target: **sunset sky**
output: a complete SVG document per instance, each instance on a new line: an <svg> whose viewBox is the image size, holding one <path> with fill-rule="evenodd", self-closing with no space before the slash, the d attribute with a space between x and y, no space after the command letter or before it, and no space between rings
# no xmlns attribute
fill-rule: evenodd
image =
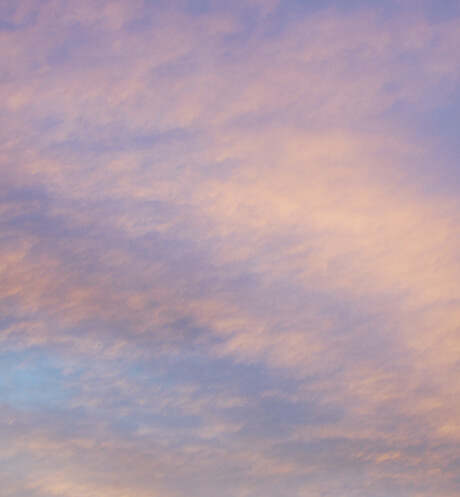
<svg viewBox="0 0 460 497"><path fill-rule="evenodd" d="M0 497L459 497L460 483L460 0L0 0Z"/></svg>

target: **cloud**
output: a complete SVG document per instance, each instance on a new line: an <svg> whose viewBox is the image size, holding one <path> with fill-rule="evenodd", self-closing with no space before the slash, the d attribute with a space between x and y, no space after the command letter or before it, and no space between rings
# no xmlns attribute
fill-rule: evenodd
<svg viewBox="0 0 460 497"><path fill-rule="evenodd" d="M231 5L209 2L24 2L3 2L0 51L2 114L0 198L1 428L3 470L0 477L7 496L122 496L126 495L319 496L457 496L458 423L459 287L458 185L451 181L453 139L419 123L440 114L441 126L451 126L441 110L457 103L459 17L433 16L430 2L414 2L407 8L394 1L378 8L358 2L236 2Z"/></svg>

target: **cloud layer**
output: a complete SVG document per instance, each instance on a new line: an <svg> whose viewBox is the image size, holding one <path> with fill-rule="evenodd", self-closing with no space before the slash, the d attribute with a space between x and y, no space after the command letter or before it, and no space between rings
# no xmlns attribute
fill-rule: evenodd
<svg viewBox="0 0 460 497"><path fill-rule="evenodd" d="M0 137L0 483L4 497L388 497L453 497L459 495L460 433L460 250L458 142L460 12L455 2L374 2L245 0L229 2L4 0L0 7L1 132Z"/></svg>

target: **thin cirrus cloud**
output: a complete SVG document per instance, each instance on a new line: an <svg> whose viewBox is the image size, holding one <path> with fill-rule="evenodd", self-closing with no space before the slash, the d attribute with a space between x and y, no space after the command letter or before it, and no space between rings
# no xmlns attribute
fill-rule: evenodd
<svg viewBox="0 0 460 497"><path fill-rule="evenodd" d="M0 413L1 447L0 486L5 497L246 496L418 497L458 495L459 411L460 236L457 127L460 19L456 2L351 2L249 1L232 2L78 1L4 2L0 9L1 120L0 233Z"/></svg>

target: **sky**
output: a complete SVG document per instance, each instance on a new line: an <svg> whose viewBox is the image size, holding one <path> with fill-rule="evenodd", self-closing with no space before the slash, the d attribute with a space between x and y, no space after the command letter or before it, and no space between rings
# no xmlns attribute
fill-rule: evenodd
<svg viewBox="0 0 460 497"><path fill-rule="evenodd" d="M0 494L4 497L456 497L460 491L460 9L458 0L0 0Z"/></svg>

